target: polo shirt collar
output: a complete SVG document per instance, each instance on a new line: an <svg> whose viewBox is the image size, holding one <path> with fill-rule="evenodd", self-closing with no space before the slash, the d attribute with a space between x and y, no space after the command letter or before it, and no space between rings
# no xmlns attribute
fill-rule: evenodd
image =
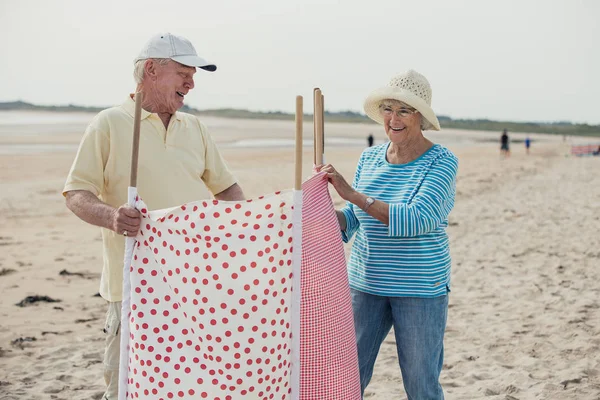
<svg viewBox="0 0 600 400"><path fill-rule="evenodd" d="M122 105L124 109L131 117L135 118L135 102L133 99L133 94L129 94L127 98ZM158 115L155 113L151 113L142 108L141 113L141 121L149 117L149 116L154 115L158 118ZM176 111L173 117L178 120L182 119L180 113Z"/></svg>

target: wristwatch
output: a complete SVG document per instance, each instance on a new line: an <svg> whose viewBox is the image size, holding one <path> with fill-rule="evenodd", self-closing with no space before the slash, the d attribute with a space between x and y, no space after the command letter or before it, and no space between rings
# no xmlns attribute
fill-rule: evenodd
<svg viewBox="0 0 600 400"><path fill-rule="evenodd" d="M367 197L365 201L365 206L364 204L363 211L365 211L366 213L367 209L376 201L373 198L369 197Z"/></svg>

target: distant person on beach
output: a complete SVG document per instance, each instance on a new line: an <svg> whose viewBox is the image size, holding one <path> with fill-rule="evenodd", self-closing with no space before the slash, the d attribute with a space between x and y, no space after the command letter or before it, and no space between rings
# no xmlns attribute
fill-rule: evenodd
<svg viewBox="0 0 600 400"><path fill-rule="evenodd" d="M524 142L526 150L526 154L530 155L530 149L531 141L529 137L526 137L525 142Z"/></svg>
<svg viewBox="0 0 600 400"><path fill-rule="evenodd" d="M345 179L331 164L317 166L317 170L326 172L330 183L346 202L346 206L336 212L343 239L346 243L356 234L348 264L348 273L352 297L362 393L370 382L380 346L393 325L404 387L409 399L442 400L444 396L439 380L443 362L443 341L447 318L451 265L447 232L449 214L454 205L458 160L450 150L425 138L422 130L440 130L439 122L431 106L431 86L423 75L411 70L392 79L388 86L376 90L367 97L364 106L367 116L383 126L389 142L365 149L360 157L352 186Z"/></svg>
<svg viewBox="0 0 600 400"><path fill-rule="evenodd" d="M176 111L184 105L184 98L194 87L196 68L211 72L216 70L216 66L199 57L190 41L182 37L166 33L152 37L135 60L134 75L137 84L136 92L143 92L141 123L138 188L150 210L177 206L206 196L206 186L218 200L244 200L244 194L222 158L206 128L196 116ZM99 294L109 303L104 330L106 334L106 347L104 357L104 376L107 388L102 400L116 400L118 395L120 328L125 236L137 236L141 221L140 213L126 204L130 170L135 103L130 93L121 105L100 112L87 127L63 190L68 208L82 220L102 228L104 261Z"/></svg>
<svg viewBox="0 0 600 400"><path fill-rule="evenodd" d="M505 156L506 157L510 156L509 143L509 137L505 128L501 137L501 154Z"/></svg>
<svg viewBox="0 0 600 400"><path fill-rule="evenodd" d="M367 138L368 143L368 147L372 147L374 143L374 137L372 133L369 133L369 134Z"/></svg>
<svg viewBox="0 0 600 400"><path fill-rule="evenodd" d="M591 154L595 155L600 155L600 146L598 146L598 149Z"/></svg>

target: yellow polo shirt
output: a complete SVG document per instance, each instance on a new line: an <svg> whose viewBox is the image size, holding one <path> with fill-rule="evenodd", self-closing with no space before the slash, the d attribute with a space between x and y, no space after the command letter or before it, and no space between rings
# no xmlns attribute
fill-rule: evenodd
<svg viewBox="0 0 600 400"><path fill-rule="evenodd" d="M236 179L230 172L205 127L197 117L186 113L177 112L172 116L167 130L158 115L142 110L141 118L139 159L137 187L140 196L151 210L177 206L188 202L211 197L208 191L217 194L236 183ZM130 176L134 110L135 104L129 95L127 100L120 106L101 111L92 121L87 128L63 189L63 195L72 190L88 190L110 205L118 207L126 203ZM100 288L101 296L111 302L120 301L122 296L124 237L110 230L102 228L103 248L103 267Z"/></svg>

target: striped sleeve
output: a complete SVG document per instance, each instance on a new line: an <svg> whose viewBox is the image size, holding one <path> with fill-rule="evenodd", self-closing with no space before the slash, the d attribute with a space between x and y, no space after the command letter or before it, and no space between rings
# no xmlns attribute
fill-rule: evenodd
<svg viewBox="0 0 600 400"><path fill-rule="evenodd" d="M458 165L458 159L453 155L447 155L434 162L414 196L408 203L394 203L389 205L389 228L388 233L390 237L414 237L430 233L446 223L449 214L454 205L454 200L456 188L456 177Z"/></svg>
<svg viewBox="0 0 600 400"><path fill-rule="evenodd" d="M349 241L359 228L360 224L354 212L352 203L347 202L345 207L340 210L343 214L346 220L346 229L341 231L343 242L345 243L349 242ZM359 160L353 181L352 186L356 190L359 181L365 154L363 151Z"/></svg>
<svg viewBox="0 0 600 400"><path fill-rule="evenodd" d="M341 231L343 243L348 243L352 237L358 229L360 224L350 204L348 204L340 210L343 214L346 220L346 229Z"/></svg>

